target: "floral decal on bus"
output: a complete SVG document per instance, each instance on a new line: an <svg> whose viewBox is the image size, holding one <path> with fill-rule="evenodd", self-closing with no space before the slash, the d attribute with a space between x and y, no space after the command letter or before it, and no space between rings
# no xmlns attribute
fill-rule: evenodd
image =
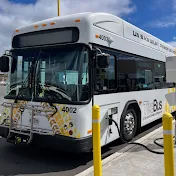
<svg viewBox="0 0 176 176"><path fill-rule="evenodd" d="M47 119L48 126L51 128L42 129L45 130L52 130L53 134L59 134L64 136L68 136L76 138L80 138L81 137L80 133L77 129L76 127L76 123L74 119L73 120L70 114L70 111L67 112L66 110L64 113L63 108L67 107L65 105L55 104L57 111L53 116L53 111L45 113L41 112L34 112L34 123L37 119L37 117L41 117L39 118L42 119L42 123L46 123L46 121L44 122L45 119ZM19 108L14 108L13 111L13 117L12 115L13 121L13 127L20 127L21 119L22 115L23 116L22 121L27 121L26 126L28 126L28 130L30 127L30 123L32 122L27 120L27 119L31 120L31 116L32 114L27 110L28 111L24 114L25 109L23 109L21 105L25 105L29 102L25 101L20 101L18 102ZM5 126L9 126L10 124L10 118L11 108L3 107L2 113L0 117L0 124ZM43 110L45 109L50 110L51 108L49 104L44 102L39 104L43 106ZM14 102L12 101L8 101L12 103ZM40 130L40 124L38 127L39 127ZM35 129L37 130L36 126ZM44 125L47 126L47 124Z"/></svg>
<svg viewBox="0 0 176 176"><path fill-rule="evenodd" d="M57 113L55 113L52 117L52 113L49 113L48 116L48 120L52 129L54 134L60 134L66 136L71 136L76 138L80 138L80 134L77 130L76 125L75 127L75 122L72 118L69 112L63 111L61 110L66 106L64 105L57 104L55 105L57 109ZM49 104L47 103L40 103L46 108L50 108Z"/></svg>

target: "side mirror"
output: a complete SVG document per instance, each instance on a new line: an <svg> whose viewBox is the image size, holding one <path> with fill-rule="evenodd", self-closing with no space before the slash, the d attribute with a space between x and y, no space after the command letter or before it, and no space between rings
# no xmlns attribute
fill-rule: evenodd
<svg viewBox="0 0 176 176"><path fill-rule="evenodd" d="M8 57L4 55L1 57L0 58L0 71L3 72L9 72L9 57Z"/></svg>
<svg viewBox="0 0 176 176"><path fill-rule="evenodd" d="M97 55L98 66L101 68L108 68L109 66L109 61L110 55L108 54L102 53Z"/></svg>

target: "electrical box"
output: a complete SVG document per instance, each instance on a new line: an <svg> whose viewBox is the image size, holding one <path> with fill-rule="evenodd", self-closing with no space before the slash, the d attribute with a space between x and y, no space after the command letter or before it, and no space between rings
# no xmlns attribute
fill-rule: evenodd
<svg viewBox="0 0 176 176"><path fill-rule="evenodd" d="M171 83L176 82L176 56L169 56L171 57L166 57L166 82Z"/></svg>

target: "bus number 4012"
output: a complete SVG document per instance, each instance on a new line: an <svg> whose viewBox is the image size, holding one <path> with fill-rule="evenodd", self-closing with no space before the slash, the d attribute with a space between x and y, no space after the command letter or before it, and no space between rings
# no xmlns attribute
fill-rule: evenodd
<svg viewBox="0 0 176 176"><path fill-rule="evenodd" d="M63 107L62 110L63 112L76 113L77 109L78 108L70 107Z"/></svg>

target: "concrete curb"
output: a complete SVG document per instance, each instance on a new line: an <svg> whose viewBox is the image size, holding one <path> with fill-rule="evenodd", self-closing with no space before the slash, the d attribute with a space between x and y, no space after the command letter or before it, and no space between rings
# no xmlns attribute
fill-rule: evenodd
<svg viewBox="0 0 176 176"><path fill-rule="evenodd" d="M124 153L136 147L138 145L129 144L129 145L123 148L117 152L108 157L103 160L102 161L102 167L109 162L117 158L118 157L119 157ZM141 143L144 142L144 141L152 136L158 132L160 132L163 128L162 126L158 128L139 139L133 142ZM93 168L94 168L92 165L91 167L80 173L74 176L86 176L90 174L94 171ZM175 122L174 120L173 125Z"/></svg>

